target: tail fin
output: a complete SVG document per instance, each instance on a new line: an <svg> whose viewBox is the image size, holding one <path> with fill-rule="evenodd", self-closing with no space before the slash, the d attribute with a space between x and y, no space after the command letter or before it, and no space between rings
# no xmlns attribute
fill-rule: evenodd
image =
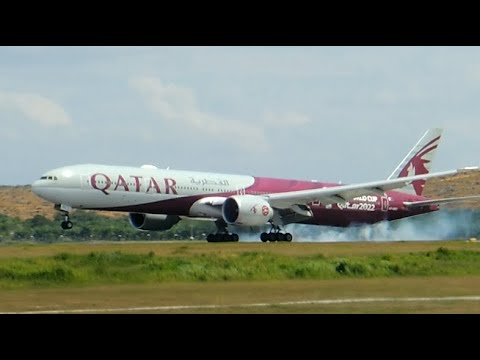
<svg viewBox="0 0 480 360"><path fill-rule="evenodd" d="M443 129L438 128L434 128L428 130L411 150L388 178L389 179L399 178L409 176L426 174L430 172L431 167L436 150L440 141ZM401 190L411 194L422 195L425 183L425 180L417 180Z"/></svg>

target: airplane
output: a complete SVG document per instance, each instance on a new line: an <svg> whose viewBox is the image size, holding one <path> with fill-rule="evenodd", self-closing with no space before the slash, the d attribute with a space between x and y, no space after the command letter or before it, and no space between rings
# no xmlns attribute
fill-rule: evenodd
<svg viewBox="0 0 480 360"><path fill-rule="evenodd" d="M138 167L89 164L65 166L48 171L32 184L33 193L54 204L54 208L63 213L62 229L67 230L73 227L69 214L74 209L81 209L128 212L130 224L138 230L168 230L184 218L215 221L217 231L207 236L207 242L239 241L239 234L228 232L228 226L255 227L270 225L270 231L261 233L260 238L261 242L292 241L293 235L284 230L285 226L292 223L341 227L395 220L439 210L440 204L466 200L480 197L474 196L440 199L428 199L422 195L426 180L432 178L452 175L475 167L431 173L430 168L444 129L434 128L427 130L387 179L355 184L327 183L314 180L309 181L179 170L161 169L149 164Z"/></svg>

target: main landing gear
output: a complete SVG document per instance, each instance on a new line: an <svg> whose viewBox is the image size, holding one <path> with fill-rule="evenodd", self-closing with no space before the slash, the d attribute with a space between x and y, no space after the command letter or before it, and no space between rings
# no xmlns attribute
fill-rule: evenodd
<svg viewBox="0 0 480 360"><path fill-rule="evenodd" d="M70 220L69 217L69 213L72 209L72 207L67 205L61 204L55 204L54 209L62 212L64 216L64 221L61 222L61 226L63 230L68 230L73 228L73 224Z"/></svg>
<svg viewBox="0 0 480 360"><path fill-rule="evenodd" d="M216 220L215 224L217 228L217 232L214 234L209 234L207 237L207 241L210 242L238 242L239 238L238 234L233 233L229 233L227 230L227 224L222 220Z"/></svg>
<svg viewBox="0 0 480 360"><path fill-rule="evenodd" d="M281 241L291 242L293 238L292 234L290 233L281 233L280 231L280 227L272 224L272 228L269 233L263 232L260 237L262 242L266 242L268 241L272 242Z"/></svg>

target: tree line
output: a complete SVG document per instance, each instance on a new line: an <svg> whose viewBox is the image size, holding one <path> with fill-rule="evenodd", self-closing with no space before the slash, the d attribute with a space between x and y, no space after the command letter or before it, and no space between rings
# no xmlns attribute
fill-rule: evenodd
<svg viewBox="0 0 480 360"><path fill-rule="evenodd" d="M74 240L75 241L100 240L171 240L175 239L182 240L204 240L208 234L215 231L215 223L207 221L195 221L183 220L167 231L143 231L133 228L126 216L111 218L100 215L95 212L82 210L77 210L70 216L75 226L69 230L64 230L59 226L64 217L59 211L53 220L48 219L41 215L37 215L31 219L25 220L0 214L0 241L27 240L45 242Z"/></svg>

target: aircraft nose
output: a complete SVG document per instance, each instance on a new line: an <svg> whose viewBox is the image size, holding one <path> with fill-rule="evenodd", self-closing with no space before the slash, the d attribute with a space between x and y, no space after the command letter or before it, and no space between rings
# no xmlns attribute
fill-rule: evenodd
<svg viewBox="0 0 480 360"><path fill-rule="evenodd" d="M34 193L38 195L38 190L40 186L39 183L41 182L38 180L36 181L35 181L31 184L32 190Z"/></svg>
<svg viewBox="0 0 480 360"><path fill-rule="evenodd" d="M49 195L49 191L48 184L43 180L35 180L31 185L32 192L41 197L45 199Z"/></svg>

